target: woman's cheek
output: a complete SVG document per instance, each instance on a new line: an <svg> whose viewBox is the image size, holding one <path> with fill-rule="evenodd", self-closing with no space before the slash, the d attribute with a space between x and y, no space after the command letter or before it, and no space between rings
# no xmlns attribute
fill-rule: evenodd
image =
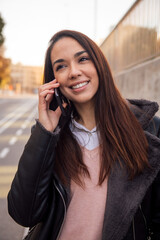
<svg viewBox="0 0 160 240"><path fill-rule="evenodd" d="M61 92L62 92L63 95L65 95L65 91L66 92L64 87L62 86L64 85L60 85L60 87L59 87Z"/></svg>
<svg viewBox="0 0 160 240"><path fill-rule="evenodd" d="M68 99L70 99L70 95L64 87L61 86L59 87L62 94Z"/></svg>
<svg viewBox="0 0 160 240"><path fill-rule="evenodd" d="M65 82L65 76L62 75L64 74L56 74L55 77L60 84L63 85Z"/></svg>

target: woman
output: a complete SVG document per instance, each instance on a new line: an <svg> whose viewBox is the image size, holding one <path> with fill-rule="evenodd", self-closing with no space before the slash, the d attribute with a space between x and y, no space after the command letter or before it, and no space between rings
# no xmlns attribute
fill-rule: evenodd
<svg viewBox="0 0 160 240"><path fill-rule="evenodd" d="M39 118L32 130L31 136L20 159L19 165L8 196L8 204L9 212L16 222L32 229L26 239L47 240L53 239L68 240L74 239L79 240L134 240L155 239L160 240L160 141L158 137L160 133L160 119L154 116L158 109L157 103L144 100L124 100L115 86L107 61L99 48L93 41L83 34L75 31L64 30L57 33L51 39L46 55L44 75L44 84L39 89ZM59 100L63 101L61 106L57 104ZM57 90L60 98L56 101Z"/></svg>

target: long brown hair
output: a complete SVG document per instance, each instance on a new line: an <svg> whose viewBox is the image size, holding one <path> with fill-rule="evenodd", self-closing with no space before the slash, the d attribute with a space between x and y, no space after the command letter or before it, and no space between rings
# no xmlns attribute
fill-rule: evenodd
<svg viewBox="0 0 160 240"><path fill-rule="evenodd" d="M123 99L114 82L109 65L104 55L98 46L89 38L80 32L68 30L64 30L57 33L51 38L46 55L44 73L44 82L48 82L54 79L54 74L50 57L51 51L55 43L60 39L64 37L70 37L76 40L88 53L96 68L99 78L99 87L95 97L95 115L97 127L100 134L101 160L101 164L99 178L99 184L101 185L111 170L114 163L118 160L121 166L125 164L127 169L129 178L131 179L136 175L142 172L145 167L149 165L147 155L148 144L142 128L134 115L131 111L125 99ZM68 178L70 178L77 183L81 185L82 183L80 177L81 174L89 175L88 169L84 163L80 147L71 132L69 127L70 117L66 120L60 135L56 150L56 168L61 180L65 183ZM72 103L69 112L76 111Z"/></svg>

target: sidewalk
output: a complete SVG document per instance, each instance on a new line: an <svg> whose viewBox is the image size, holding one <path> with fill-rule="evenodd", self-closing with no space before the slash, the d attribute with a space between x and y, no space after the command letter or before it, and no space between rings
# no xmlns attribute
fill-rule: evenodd
<svg viewBox="0 0 160 240"><path fill-rule="evenodd" d="M3 93L0 89L0 99L6 98L4 99L9 98L23 98L27 97L32 98L33 97L34 98L38 98L38 94L24 93L16 93L12 91L3 91Z"/></svg>

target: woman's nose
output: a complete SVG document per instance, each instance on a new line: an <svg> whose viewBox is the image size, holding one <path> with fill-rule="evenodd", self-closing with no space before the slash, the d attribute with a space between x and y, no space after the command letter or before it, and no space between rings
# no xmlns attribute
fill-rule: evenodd
<svg viewBox="0 0 160 240"><path fill-rule="evenodd" d="M74 63L73 64L72 63L70 67L69 78L72 79L76 78L81 75L81 71L78 65Z"/></svg>

